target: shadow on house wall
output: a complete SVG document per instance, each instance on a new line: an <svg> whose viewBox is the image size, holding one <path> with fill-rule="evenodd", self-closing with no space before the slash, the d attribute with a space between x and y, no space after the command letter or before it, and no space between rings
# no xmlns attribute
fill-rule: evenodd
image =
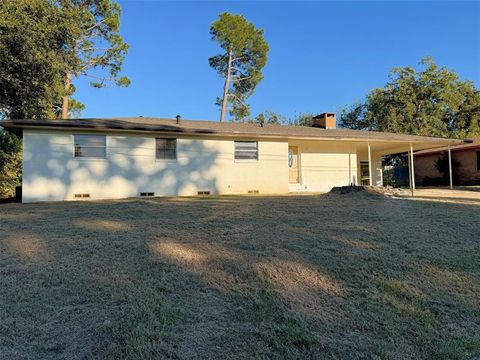
<svg viewBox="0 0 480 360"><path fill-rule="evenodd" d="M27 140L24 152L24 200L54 200L73 199L74 193L90 194L92 198L115 198L139 196L141 192L152 192L159 196L172 196L186 193L193 195L198 191L218 192L217 179L214 170L219 161L220 154L218 149L206 145L201 141L180 139L177 143L177 160L157 160L155 153L155 137L150 137L115 135L107 135L107 158L101 159L73 158L73 135L60 134L42 134L26 135Z"/></svg>

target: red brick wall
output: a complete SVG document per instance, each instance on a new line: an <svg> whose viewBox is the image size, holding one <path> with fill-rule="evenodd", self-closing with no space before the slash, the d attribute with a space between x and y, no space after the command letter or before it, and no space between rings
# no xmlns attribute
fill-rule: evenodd
<svg viewBox="0 0 480 360"><path fill-rule="evenodd" d="M461 163L458 169L458 174L460 178L460 183L466 183L473 182L478 179L480 184L480 171L477 167L477 158L476 152L480 150L480 148L470 150L458 151L452 154L452 158L454 158Z"/></svg>
<svg viewBox="0 0 480 360"><path fill-rule="evenodd" d="M468 184L476 181L480 183L480 171L477 167L476 151L480 151L480 147L476 148L463 150L452 151L452 159L454 159L460 163L456 171L459 178L460 184ZM435 168L435 162L441 155L440 153L433 154L417 155L414 157L415 171L415 181L420 185L425 177L435 178L442 177L442 174Z"/></svg>
<svg viewBox="0 0 480 360"><path fill-rule="evenodd" d="M436 154L420 155L414 156L414 163L415 181L420 185L425 177L434 178L438 178L444 176L437 169L435 166L435 162L441 155L437 153Z"/></svg>

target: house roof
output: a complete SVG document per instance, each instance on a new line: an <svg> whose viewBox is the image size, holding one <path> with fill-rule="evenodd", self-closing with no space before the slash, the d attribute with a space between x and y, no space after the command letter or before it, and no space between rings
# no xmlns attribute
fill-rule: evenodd
<svg viewBox="0 0 480 360"><path fill-rule="evenodd" d="M169 133L191 135L206 135L269 138L293 138L316 139L340 139L366 141L383 141L425 143L434 143L438 146L463 143L463 141L444 138L400 134L339 128L340 129L325 129L302 126L289 126L266 124L262 127L258 124L227 122L223 123L211 121L187 120L180 120L178 124L175 119L141 117L134 118L91 118L87 119L41 120L8 120L0 121L0 126L12 130L23 128L68 128L98 131L118 131Z"/></svg>
<svg viewBox="0 0 480 360"><path fill-rule="evenodd" d="M470 143L463 144L450 146L450 150L453 151L460 151L480 149L480 137L476 138L471 140L473 141ZM447 146L445 147L441 147L433 149L423 150L416 152L415 151L415 156L419 156L426 155L441 153L447 151L449 147Z"/></svg>

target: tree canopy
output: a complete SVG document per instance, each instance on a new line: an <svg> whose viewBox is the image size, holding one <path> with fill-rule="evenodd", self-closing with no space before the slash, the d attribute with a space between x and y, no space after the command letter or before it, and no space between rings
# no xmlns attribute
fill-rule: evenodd
<svg viewBox="0 0 480 360"><path fill-rule="evenodd" d="M340 114L340 125L348 128L372 130L420 135L463 138L476 136L480 134L480 93L471 81L461 81L456 73L444 67L439 68L432 58L427 57L419 63L424 68L418 71L411 67L393 68L389 75L389 80L383 88L377 88L368 94L365 101L350 106L343 109Z"/></svg>
<svg viewBox="0 0 480 360"><path fill-rule="evenodd" d="M293 118L291 118L288 122L289 125L298 126L306 126L310 127L313 126L314 120L313 121L314 116L319 114L315 114L307 112L297 113Z"/></svg>
<svg viewBox="0 0 480 360"><path fill-rule="evenodd" d="M65 42L65 34L58 25L60 17L53 4L46 0L2 0L0 4L0 117L7 118L55 118L55 108L60 105L63 87L64 64L62 54L62 46Z"/></svg>
<svg viewBox="0 0 480 360"><path fill-rule="evenodd" d="M68 117L69 107L68 98L75 90L71 81L80 76L86 76L92 79L90 83L93 87L101 88L112 82L120 86L129 86L130 80L119 75L129 46L123 40L119 32L121 10L119 4L111 0L49 0L54 3L57 9L61 14L63 21L60 25L68 36L63 46L65 66L64 87L64 95L62 107L62 118ZM108 72L106 76L101 70Z"/></svg>
<svg viewBox="0 0 480 360"><path fill-rule="evenodd" d="M217 104L221 106L220 121L224 121L228 105L230 105L230 115L237 120L243 120L250 115L249 106L244 101L252 95L256 87L263 77L262 70L266 64L269 47L263 36L263 30L257 28L242 16L228 13L222 13L217 21L211 24L210 32L212 39L223 49L222 53L209 58L209 63L225 80L223 98L217 98Z"/></svg>
<svg viewBox="0 0 480 360"><path fill-rule="evenodd" d="M0 5L0 116L12 118L45 118L68 117L70 112L79 112L84 105L72 99L69 105L68 98L76 91L72 81L79 76L88 76L94 80L90 84L95 87L105 86L107 82L112 81L118 85L129 85L129 79L119 76L128 47L119 34L120 6L112 0L1 0Z"/></svg>
<svg viewBox="0 0 480 360"><path fill-rule="evenodd" d="M264 124L279 125L283 125L287 123L287 121L286 117L280 114L278 114L271 110L267 110L257 115L254 120L252 120L253 123Z"/></svg>

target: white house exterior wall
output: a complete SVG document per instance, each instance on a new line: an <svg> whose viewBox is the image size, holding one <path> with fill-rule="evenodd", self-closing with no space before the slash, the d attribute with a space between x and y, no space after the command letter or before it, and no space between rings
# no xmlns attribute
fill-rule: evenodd
<svg viewBox="0 0 480 360"><path fill-rule="evenodd" d="M107 155L105 159L73 158L73 135L83 133L64 130L47 130L25 129L23 133L23 202L62 200L75 200L75 194L89 194L92 200L137 197L143 192L153 192L155 196L186 196L197 195L199 191L209 191L213 194L246 194L252 191L262 194L283 194L289 191L288 145L298 146L300 161L300 191L327 192L334 186L358 184L358 157L355 143L336 141L290 141L284 140L258 141L258 160L234 160L234 138L198 138L177 137L177 160L157 160L155 156L155 135L132 133L106 133ZM372 162L374 166L373 180L375 184L381 183L381 166L380 157L375 155Z"/></svg>
<svg viewBox="0 0 480 360"><path fill-rule="evenodd" d="M246 160L234 160L234 141L230 139L197 139L177 138L177 160L156 160L155 155L155 136L127 134L107 134L107 159L73 158L73 133L62 131L49 131L25 130L23 137L24 154L23 159L23 202L54 200L74 200L74 194L90 194L90 199L107 199L139 196L141 192L154 192L156 196L182 196L197 195L197 191L209 191L213 194L245 194L253 190L263 194L284 193L288 192L288 169L287 165L288 145L286 141L258 141L259 157L258 161Z"/></svg>
<svg viewBox="0 0 480 360"><path fill-rule="evenodd" d="M289 145L298 146L300 155L300 177L301 187L303 191L319 192L329 192L333 186L345 186L357 183L357 166L356 145L352 142L324 141L293 141Z"/></svg>

